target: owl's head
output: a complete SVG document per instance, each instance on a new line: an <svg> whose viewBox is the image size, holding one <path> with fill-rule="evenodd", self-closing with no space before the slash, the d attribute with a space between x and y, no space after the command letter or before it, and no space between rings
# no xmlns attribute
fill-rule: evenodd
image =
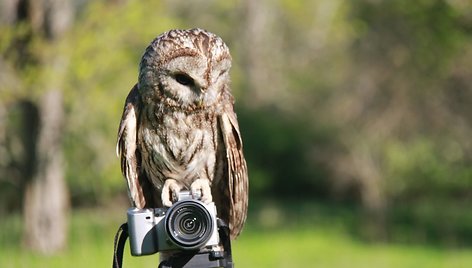
<svg viewBox="0 0 472 268"><path fill-rule="evenodd" d="M139 91L145 103L165 100L166 104L186 110L193 110L212 106L227 87L229 80L229 70L231 66L231 58L228 48L221 38L211 33L201 29L192 29L188 30L172 30L159 35L147 48L141 60L139 76Z"/></svg>

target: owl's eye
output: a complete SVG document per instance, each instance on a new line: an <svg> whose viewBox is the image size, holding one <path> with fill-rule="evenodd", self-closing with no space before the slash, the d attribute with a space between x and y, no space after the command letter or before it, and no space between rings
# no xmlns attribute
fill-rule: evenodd
<svg viewBox="0 0 472 268"><path fill-rule="evenodd" d="M189 86L195 85L194 84L194 79L193 79L189 76L183 73L176 73L174 77L176 81L182 85Z"/></svg>

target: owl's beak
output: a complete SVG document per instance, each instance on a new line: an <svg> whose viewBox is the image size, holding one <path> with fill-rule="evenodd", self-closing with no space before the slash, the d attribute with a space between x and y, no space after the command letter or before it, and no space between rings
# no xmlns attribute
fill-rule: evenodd
<svg viewBox="0 0 472 268"><path fill-rule="evenodd" d="M201 95L195 102L196 106L200 108L203 106L203 95Z"/></svg>
<svg viewBox="0 0 472 268"><path fill-rule="evenodd" d="M196 84L195 84L197 88L199 91L199 93L204 94L207 90L209 85L206 81L202 79L202 80L199 79Z"/></svg>

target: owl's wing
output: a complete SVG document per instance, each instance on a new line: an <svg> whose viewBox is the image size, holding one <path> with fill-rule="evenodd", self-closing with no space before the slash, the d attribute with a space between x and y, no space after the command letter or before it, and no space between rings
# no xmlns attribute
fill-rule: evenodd
<svg viewBox="0 0 472 268"><path fill-rule="evenodd" d="M229 225L232 239L236 238L241 231L246 219L248 202L248 176L246 162L244 158L242 147L242 141L236 116L231 105L228 104L219 118L219 122L220 128L223 138L226 155L226 163L225 172L227 172L227 180L222 179L224 195L225 203L229 204Z"/></svg>
<svg viewBox="0 0 472 268"><path fill-rule="evenodd" d="M130 92L126 99L123 113L118 131L117 154L121 160L121 169L124 177L126 178L128 186L128 194L133 203L134 206L138 208L144 208L146 201L143 193L143 189L140 183L138 165L140 160L137 148L137 130L139 114L140 103L138 90L138 86L136 84Z"/></svg>

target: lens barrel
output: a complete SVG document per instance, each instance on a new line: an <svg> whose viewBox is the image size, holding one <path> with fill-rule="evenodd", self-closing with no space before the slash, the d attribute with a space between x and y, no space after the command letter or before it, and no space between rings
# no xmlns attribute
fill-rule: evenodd
<svg viewBox="0 0 472 268"><path fill-rule="evenodd" d="M194 200L184 200L176 203L167 211L165 221L165 228L168 236L172 241L175 244L179 247L186 250L192 250L199 249L207 243L211 236L214 227L212 217L210 213L201 202Z"/></svg>

